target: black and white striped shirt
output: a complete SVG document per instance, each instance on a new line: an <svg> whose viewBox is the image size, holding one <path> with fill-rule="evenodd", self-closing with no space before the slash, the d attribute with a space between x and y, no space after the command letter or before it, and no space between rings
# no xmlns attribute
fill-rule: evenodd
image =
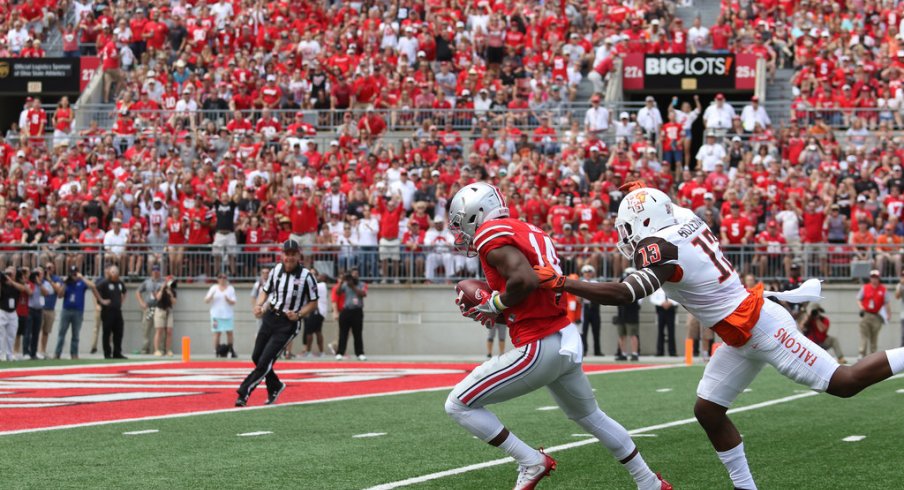
<svg viewBox="0 0 904 490"><path fill-rule="evenodd" d="M315 301L319 298L317 290L317 284L316 280L309 270L299 265L291 273L285 270L284 265L280 263L271 270L267 281L262 290L267 294L271 310L279 312L288 311L297 312L310 301Z"/></svg>

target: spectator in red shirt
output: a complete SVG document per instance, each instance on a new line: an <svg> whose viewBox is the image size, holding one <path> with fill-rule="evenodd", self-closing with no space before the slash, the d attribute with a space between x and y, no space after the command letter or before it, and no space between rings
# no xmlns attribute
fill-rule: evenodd
<svg viewBox="0 0 904 490"><path fill-rule="evenodd" d="M88 227L80 235L79 240L81 244L86 245L82 250L85 256L94 256L93 267L89 274L94 275L99 274L101 270L101 257L99 245L103 243L105 235L105 231L99 228L99 220L95 217L88 218ZM77 264L81 267L83 264Z"/></svg>
<svg viewBox="0 0 904 490"><path fill-rule="evenodd" d="M730 261L734 264L744 264L746 246L753 243L754 225L745 217L740 214L740 205L736 202L730 204L730 214L722 219L721 228L721 242ZM746 263L745 265L742 269L746 269Z"/></svg>
<svg viewBox="0 0 904 490"><path fill-rule="evenodd" d="M757 252L754 257L754 263L758 268L758 277L780 276L785 271L790 270L791 258L793 254L787 253L786 240L778 228L777 222L774 219L767 222L766 229L756 236ZM781 263L784 268L779 268Z"/></svg>
<svg viewBox="0 0 904 490"><path fill-rule="evenodd" d="M389 198L388 205L383 196L378 196L375 211L380 215L379 224L379 256L381 264L381 275L385 278L388 272L392 276L398 276L400 256L400 220L405 208L401 207L401 197L398 193ZM386 284L386 278L382 281Z"/></svg>
<svg viewBox="0 0 904 490"><path fill-rule="evenodd" d="M318 208L315 197L310 188L306 187L301 187L298 195L292 197L288 211L288 215L291 220L292 224L290 239L294 240L302 247L302 251L305 256L309 256L311 252L316 236L318 224Z"/></svg>

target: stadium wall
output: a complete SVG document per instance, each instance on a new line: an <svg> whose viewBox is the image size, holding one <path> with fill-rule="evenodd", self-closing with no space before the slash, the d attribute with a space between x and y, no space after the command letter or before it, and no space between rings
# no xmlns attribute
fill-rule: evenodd
<svg viewBox="0 0 904 490"><path fill-rule="evenodd" d="M477 324L462 318L453 302L452 286L416 286L372 285L365 303L365 346L367 355L412 355L479 356L485 353L485 330ZM182 335L191 337L193 354L213 355L212 337L208 309L203 299L208 287L182 283L179 288L179 300L175 312L175 336L174 349L178 354ZM857 285L829 285L824 287L823 294L826 299L822 304L832 322L830 334L838 337L847 357L856 359L859 340L857 297ZM250 287L237 286L238 303L236 307L236 349L245 359L251 353L257 325L250 311ZM124 352L128 354L142 345L141 314L134 296L135 285L131 285L124 309L125 324ZM644 303L641 315L641 355L655 355L656 328L654 308ZM879 349L900 346L901 334L899 317L900 303L893 300L891 320L880 332ZM602 307L603 351L608 357L615 353L616 335L611 320L616 313L614 307ZM85 320L81 332L80 349L84 355L89 351L95 314L92 302L86 308ZM684 355L685 313L680 309L676 326L678 355ZM338 340L338 325L328 317L323 327L326 342ZM55 324L48 351L53 351L58 328ZM296 342L295 353L300 349ZM352 354L350 342L348 354Z"/></svg>

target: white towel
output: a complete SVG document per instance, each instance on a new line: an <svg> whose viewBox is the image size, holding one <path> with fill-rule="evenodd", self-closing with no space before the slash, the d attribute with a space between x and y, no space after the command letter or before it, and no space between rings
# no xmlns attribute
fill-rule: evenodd
<svg viewBox="0 0 904 490"><path fill-rule="evenodd" d="M819 301L823 299L821 295L821 280L817 279L809 279L797 288L788 291L778 292L768 291L764 292L764 297L773 297L779 300L791 303L799 303L815 301Z"/></svg>
<svg viewBox="0 0 904 490"><path fill-rule="evenodd" d="M576 325L572 323L560 330L561 338L559 354L570 357L571 361L575 363L582 363L582 357L583 347L580 333Z"/></svg>

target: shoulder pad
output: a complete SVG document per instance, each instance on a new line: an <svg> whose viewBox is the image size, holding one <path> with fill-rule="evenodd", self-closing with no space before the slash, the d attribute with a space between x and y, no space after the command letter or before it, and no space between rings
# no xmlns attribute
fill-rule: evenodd
<svg viewBox="0 0 904 490"><path fill-rule="evenodd" d="M641 268L645 268L657 265L673 263L678 260L678 250L677 246L660 237L652 236L644 239L639 242L635 250L634 257L634 261L635 267Z"/></svg>

